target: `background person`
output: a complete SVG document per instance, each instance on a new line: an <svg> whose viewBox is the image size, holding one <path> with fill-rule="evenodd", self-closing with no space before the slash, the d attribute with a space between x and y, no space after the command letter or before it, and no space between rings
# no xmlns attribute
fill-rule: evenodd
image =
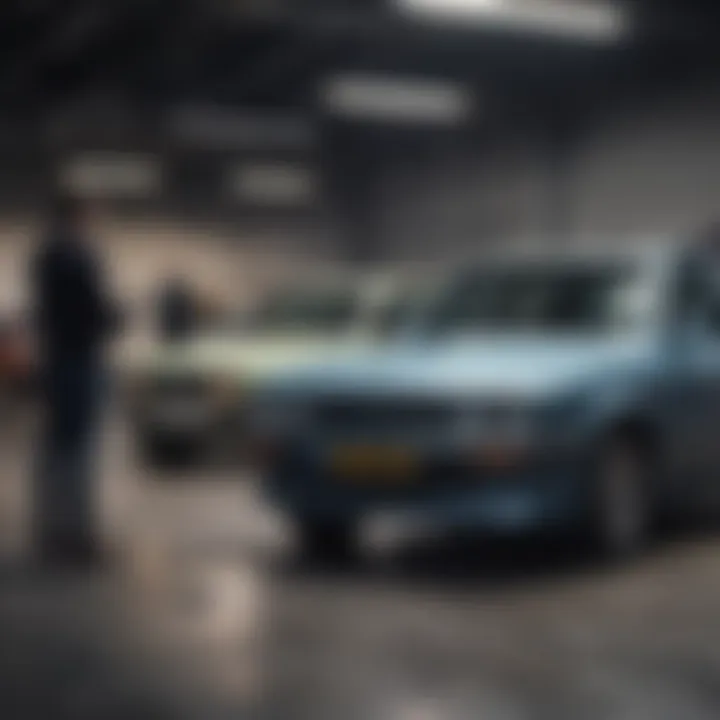
<svg viewBox="0 0 720 720"><path fill-rule="evenodd" d="M158 303L158 323L160 336L163 341L172 342L186 339L192 335L195 330L198 319L197 299L192 287L188 281L181 276L174 276L167 280L161 291Z"/></svg>
<svg viewBox="0 0 720 720"><path fill-rule="evenodd" d="M63 197L55 201L46 233L33 260L32 277L43 411L43 427L39 450L40 462L36 490L36 525L38 549L42 558L47 560L82 561L96 559L99 550L94 525L93 489L96 482L94 465L106 369L105 352L108 341L119 325L118 310L109 298L106 284L95 249L92 244L88 208L78 199Z"/></svg>

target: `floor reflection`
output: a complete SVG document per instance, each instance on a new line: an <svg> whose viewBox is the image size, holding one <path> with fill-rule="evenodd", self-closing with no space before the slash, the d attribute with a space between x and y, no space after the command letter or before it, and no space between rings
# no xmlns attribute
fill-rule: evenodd
<svg viewBox="0 0 720 720"><path fill-rule="evenodd" d="M550 543L490 544L479 538L406 537L388 533L371 543L363 563L349 571L309 566L295 559L290 535L264 508L250 478L232 474L188 478L180 485L130 467L126 450L113 450L107 482L118 528L118 562L110 572L93 576L51 576L31 572L25 564L0 574L0 714L1 720L153 717L198 720L251 717L263 720L435 720L595 719L634 718L709 720L719 717L720 638L716 621L720 592L716 537L700 535L668 547L624 570L600 570ZM21 527L23 458L10 452L5 458L0 514L13 547L20 547L14 530Z"/></svg>

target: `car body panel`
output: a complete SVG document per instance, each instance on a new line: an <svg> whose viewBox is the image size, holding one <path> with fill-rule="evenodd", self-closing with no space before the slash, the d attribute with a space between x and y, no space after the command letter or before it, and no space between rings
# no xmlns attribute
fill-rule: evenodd
<svg viewBox="0 0 720 720"><path fill-rule="evenodd" d="M267 465L265 486L272 501L293 517L344 517L388 510L432 518L439 523L469 523L485 529L530 529L557 521L585 518L598 449L612 432L642 431L654 444L653 496L669 505L707 489L709 471L720 469L715 431L720 425L720 337L693 334L674 317L678 283L690 254L679 248L631 255L652 282L651 304L638 326L605 333L485 331L457 336L412 334L392 346L366 351L352 358L338 358L314 367L283 372L264 388L259 413L282 407L295 408L296 426L276 428L280 459ZM426 470L410 478L386 477L380 464L360 479L337 476L328 460L344 447L361 447L381 458L386 448L401 448ZM524 432L516 436L477 417L488 417L486 407L517 408ZM552 267L598 260L560 256L542 261ZM509 466L496 466L498 453L509 445L514 453ZM429 403L448 409L445 414L429 411ZM334 407L333 423L320 421ZM616 256L597 253L599 261ZM416 418L427 416L428 428Z"/></svg>
<svg viewBox="0 0 720 720"><path fill-rule="evenodd" d="M408 342L392 347L366 351L347 360L339 358L311 367L307 372L293 373L288 377L279 376L274 386L277 391L292 393L331 393L337 391L405 391L411 393L467 393L469 388L475 393L517 394L537 396L580 381L599 370L609 373L649 361L653 354L652 343L642 339L593 340L559 339L551 344L543 337L511 337L499 335L481 335L471 339L447 342L440 346L431 342Z"/></svg>

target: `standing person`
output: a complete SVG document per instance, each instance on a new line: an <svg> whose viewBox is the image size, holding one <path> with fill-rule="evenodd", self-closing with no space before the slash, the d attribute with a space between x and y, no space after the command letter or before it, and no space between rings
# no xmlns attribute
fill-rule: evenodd
<svg viewBox="0 0 720 720"><path fill-rule="evenodd" d="M197 321L197 306L195 296L189 284L183 277L178 275L167 280L161 292L158 305L158 322L161 339L171 342L187 339L194 331Z"/></svg>
<svg viewBox="0 0 720 720"><path fill-rule="evenodd" d="M94 526L93 488L95 481L93 465L103 396L106 344L118 325L117 309L110 301L96 254L90 239L89 213L81 201L68 197L56 199L52 209L48 227L33 262L32 273L37 338L40 360L44 424L35 497L36 540L41 558L47 561L91 562L100 555Z"/></svg>

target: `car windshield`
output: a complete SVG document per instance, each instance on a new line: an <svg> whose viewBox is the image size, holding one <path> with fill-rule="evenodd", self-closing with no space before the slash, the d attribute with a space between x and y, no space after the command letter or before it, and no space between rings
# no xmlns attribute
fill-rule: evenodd
<svg viewBox="0 0 720 720"><path fill-rule="evenodd" d="M309 290L289 290L276 293L264 300L246 319L246 328L251 331L260 332L313 332L332 333L344 331L354 322L360 310L358 297L350 290L307 289Z"/></svg>
<svg viewBox="0 0 720 720"><path fill-rule="evenodd" d="M465 273L444 292L429 314L427 326L431 333L470 333L480 330L537 330L579 332L611 331L636 326L651 312L654 301L652 286L646 282L638 266L630 263L603 264L597 263L547 267L532 265L499 267L491 269L479 269Z"/></svg>
<svg viewBox="0 0 720 720"><path fill-rule="evenodd" d="M374 328L379 336L391 336L397 333L407 326L417 312L420 302L413 294L408 294L395 297L381 304L375 309L371 321Z"/></svg>

